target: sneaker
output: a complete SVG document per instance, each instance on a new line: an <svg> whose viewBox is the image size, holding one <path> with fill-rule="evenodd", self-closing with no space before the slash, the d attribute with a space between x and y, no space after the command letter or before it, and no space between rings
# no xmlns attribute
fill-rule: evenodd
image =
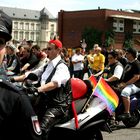
<svg viewBox="0 0 140 140"><path fill-rule="evenodd" d="M130 113L123 113L123 114L118 116L118 117L120 120L129 119L131 117Z"/></svg>

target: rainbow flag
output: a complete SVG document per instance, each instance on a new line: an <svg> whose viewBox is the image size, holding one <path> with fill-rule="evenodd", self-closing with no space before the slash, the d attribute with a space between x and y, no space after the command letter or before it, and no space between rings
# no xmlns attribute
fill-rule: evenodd
<svg viewBox="0 0 140 140"><path fill-rule="evenodd" d="M95 76L92 74L89 78L90 81L93 87L93 89L96 87L97 83Z"/></svg>
<svg viewBox="0 0 140 140"><path fill-rule="evenodd" d="M117 95L112 88L108 85L106 81L101 77L99 80L99 81L96 86L93 92L93 96L94 95L98 97L105 102L107 106L107 109L111 115L113 111L114 112L118 105L119 101L119 99Z"/></svg>

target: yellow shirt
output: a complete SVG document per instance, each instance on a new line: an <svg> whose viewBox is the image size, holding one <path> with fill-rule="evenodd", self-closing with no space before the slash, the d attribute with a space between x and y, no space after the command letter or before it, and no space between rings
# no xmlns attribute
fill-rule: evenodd
<svg viewBox="0 0 140 140"><path fill-rule="evenodd" d="M94 61L92 67L93 70L99 71L104 70L105 56L103 54L99 53L98 56L96 53L94 56Z"/></svg>
<svg viewBox="0 0 140 140"><path fill-rule="evenodd" d="M89 54L88 56L87 54L87 58L89 65L89 67L92 68L93 67L93 63L92 63L94 60L94 55L93 54ZM92 62L91 63L91 61L92 61Z"/></svg>

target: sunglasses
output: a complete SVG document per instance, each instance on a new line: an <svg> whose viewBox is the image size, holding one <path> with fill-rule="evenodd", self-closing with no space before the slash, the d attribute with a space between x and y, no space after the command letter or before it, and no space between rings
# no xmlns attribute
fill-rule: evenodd
<svg viewBox="0 0 140 140"><path fill-rule="evenodd" d="M49 47L45 49L48 51L50 51L54 49Z"/></svg>

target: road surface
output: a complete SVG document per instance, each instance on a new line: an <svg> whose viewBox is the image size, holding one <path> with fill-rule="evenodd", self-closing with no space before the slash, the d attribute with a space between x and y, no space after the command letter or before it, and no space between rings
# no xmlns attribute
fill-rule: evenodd
<svg viewBox="0 0 140 140"><path fill-rule="evenodd" d="M102 132L103 136L103 140L140 140L140 122L136 127L130 128L126 128L121 122L116 130L112 130L114 131L111 133L106 132Z"/></svg>

